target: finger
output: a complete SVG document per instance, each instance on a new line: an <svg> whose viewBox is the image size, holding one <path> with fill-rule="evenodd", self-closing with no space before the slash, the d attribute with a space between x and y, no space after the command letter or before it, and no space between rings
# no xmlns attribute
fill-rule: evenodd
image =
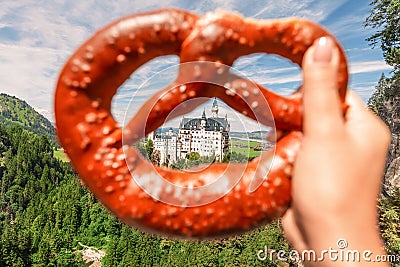
<svg viewBox="0 0 400 267"><path fill-rule="evenodd" d="M369 111L365 103L352 91L347 91L346 96L346 103L348 106L346 113L345 120L346 118L346 124L347 128L360 130L359 127L370 127L371 123L370 123L374 116L371 111ZM366 130L368 129L363 129Z"/></svg>
<svg viewBox="0 0 400 267"><path fill-rule="evenodd" d="M353 91L348 91L346 95L346 102L349 106L346 114L346 126L349 132L356 136L358 140L365 138L368 140L369 136L363 135L361 137L359 133L371 133L377 136L382 144L384 148L390 144L391 135L389 130L386 124L375 114L370 110L368 108L361 98L356 95Z"/></svg>
<svg viewBox="0 0 400 267"><path fill-rule="evenodd" d="M343 121L341 108L337 84L338 75L339 57L338 49L331 38L323 37L316 41L310 49L306 53L303 60L303 80L304 97L303 101L304 113L304 132L306 136L310 134L326 134L339 129Z"/></svg>
<svg viewBox="0 0 400 267"><path fill-rule="evenodd" d="M291 244L294 247L299 251L306 249L306 246L303 237L303 235L299 229L296 223L296 219L292 209L288 209L282 218L282 227L284 231L284 233L287 239Z"/></svg>
<svg viewBox="0 0 400 267"><path fill-rule="evenodd" d="M346 104L348 105L348 109L346 113L346 121L349 123L357 122L362 121L366 119L370 119L373 114L368 108L366 104L363 101L357 94L352 91L348 90L346 94Z"/></svg>

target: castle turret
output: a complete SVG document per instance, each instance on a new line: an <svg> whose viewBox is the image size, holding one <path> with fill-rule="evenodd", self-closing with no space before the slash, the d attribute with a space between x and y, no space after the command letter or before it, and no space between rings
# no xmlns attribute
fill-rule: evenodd
<svg viewBox="0 0 400 267"><path fill-rule="evenodd" d="M230 123L228 122L228 118L226 113L225 115L226 129L227 132L231 131L230 130Z"/></svg>
<svg viewBox="0 0 400 267"><path fill-rule="evenodd" d="M211 109L212 113L212 117L214 118L218 118L218 104L216 98L214 98L213 104Z"/></svg>
<svg viewBox="0 0 400 267"><path fill-rule="evenodd" d="M206 117L205 110L204 108L202 115L202 119L205 120L206 120Z"/></svg>
<svg viewBox="0 0 400 267"><path fill-rule="evenodd" d="M206 127L207 120L205 112L205 110L204 108L201 120L201 126L202 128Z"/></svg>

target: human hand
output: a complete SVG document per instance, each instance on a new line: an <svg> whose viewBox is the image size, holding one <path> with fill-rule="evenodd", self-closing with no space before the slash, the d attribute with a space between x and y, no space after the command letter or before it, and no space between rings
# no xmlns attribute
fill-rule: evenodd
<svg viewBox="0 0 400 267"><path fill-rule="evenodd" d="M377 204L386 158L387 150L390 143L390 133L382 121L366 108L362 101L352 92L347 92L346 101L349 107L344 117L337 91L338 50L331 39L322 37L307 51L303 60L304 90L303 106L304 110L304 138L295 165L292 183L292 204L283 219L283 228L288 239L298 252L313 249L319 256L322 251L331 248L339 250L336 242L340 239L346 239L349 250L357 250L361 253L365 250L372 250L371 260L377 255L385 254L378 227ZM324 262L308 262L314 266L366 266L362 258L360 262L329 261L327 254ZM375 266L387 266L387 263L375 263Z"/></svg>

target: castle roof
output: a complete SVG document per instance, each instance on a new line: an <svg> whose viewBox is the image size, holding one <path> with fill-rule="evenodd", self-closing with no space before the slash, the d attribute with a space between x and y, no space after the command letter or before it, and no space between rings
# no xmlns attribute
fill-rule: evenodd
<svg viewBox="0 0 400 267"><path fill-rule="evenodd" d="M227 120L227 118L183 118L180 124L180 128L189 130L192 129L201 129L202 127L202 123L201 125L202 120L206 120L205 127L204 127L206 131L218 131L222 130L223 131L227 131L229 124Z"/></svg>
<svg viewBox="0 0 400 267"><path fill-rule="evenodd" d="M218 104L216 99L215 97L211 109L212 113L212 117L208 118L207 119L206 113L204 108L201 117L195 118L187 118L183 117L180 124L180 129L184 129L188 130L195 129L204 129L207 131L229 131L230 126L226 115L225 118L219 118L218 115Z"/></svg>

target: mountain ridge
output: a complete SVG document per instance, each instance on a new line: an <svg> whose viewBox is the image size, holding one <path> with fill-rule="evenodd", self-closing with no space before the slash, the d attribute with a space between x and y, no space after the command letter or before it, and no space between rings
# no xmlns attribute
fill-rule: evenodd
<svg viewBox="0 0 400 267"><path fill-rule="evenodd" d="M17 97L9 95L4 93L0 93L0 123L6 126L18 126L24 129L39 135L44 135L55 144L57 143L57 139L55 129L51 122L44 116L38 112L31 106L25 101Z"/></svg>

